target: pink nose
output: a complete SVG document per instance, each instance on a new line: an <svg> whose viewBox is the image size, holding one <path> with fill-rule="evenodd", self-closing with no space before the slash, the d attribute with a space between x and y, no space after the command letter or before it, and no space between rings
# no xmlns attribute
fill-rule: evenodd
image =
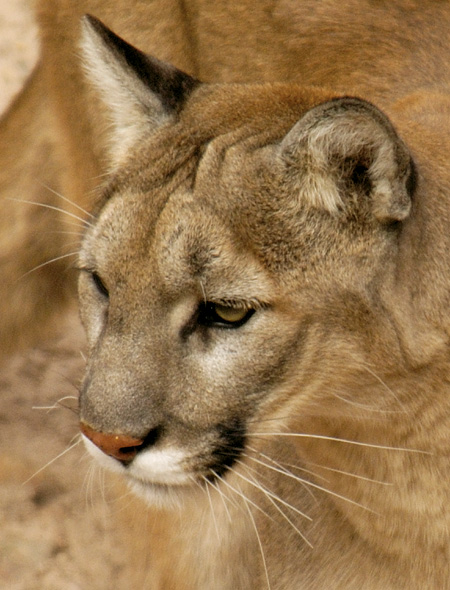
<svg viewBox="0 0 450 590"><path fill-rule="evenodd" d="M120 434L106 434L95 430L83 422L81 422L80 425L81 432L95 444L100 449L106 454L124 463L130 463L138 452L138 447L142 445L145 442L143 440Z"/></svg>

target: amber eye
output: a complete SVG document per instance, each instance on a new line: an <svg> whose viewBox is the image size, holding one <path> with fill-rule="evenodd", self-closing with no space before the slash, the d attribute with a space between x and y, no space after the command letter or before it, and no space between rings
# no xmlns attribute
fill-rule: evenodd
<svg viewBox="0 0 450 590"><path fill-rule="evenodd" d="M199 307L198 323L207 326L214 326L235 328L244 324L253 314L255 310L253 308L249 309L242 307L221 304L210 302L206 302Z"/></svg>
<svg viewBox="0 0 450 590"><path fill-rule="evenodd" d="M249 310L248 309L226 306L219 304L214 304L214 311L217 316L222 320L228 323L236 323L241 322L247 315Z"/></svg>

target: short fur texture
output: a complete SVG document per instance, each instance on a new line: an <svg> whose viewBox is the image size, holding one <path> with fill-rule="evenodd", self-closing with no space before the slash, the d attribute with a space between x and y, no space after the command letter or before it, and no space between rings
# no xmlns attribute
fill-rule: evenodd
<svg viewBox="0 0 450 590"><path fill-rule="evenodd" d="M263 2L217 3L139 2L111 2L42 2L39 7L43 45L42 63L0 129L1 138L10 138L11 180L0 179L6 195L35 186L35 176L71 200L70 215L88 208L78 262L80 309L88 340L87 369L80 396L81 426L88 448L100 463L124 476L152 513L152 536L138 540L150 558L143 576L149 589L398 590L450 588L450 485L449 318L449 273L448 71L450 10L441 2ZM32 276L23 292L9 297L5 341L33 316L33 326L22 337L29 342L70 295L71 280L62 280L57 266ZM1 230L7 268L15 276L64 252L65 243L43 235L43 244L32 244L30 225L65 224L63 216L46 217L6 200L16 219L13 233ZM39 318L35 314L40 298L62 283L61 303L53 298ZM15 138L19 125L33 131L27 146ZM122 39L93 17L79 17L88 11L111 25ZM13 158L22 145L22 160Z"/></svg>

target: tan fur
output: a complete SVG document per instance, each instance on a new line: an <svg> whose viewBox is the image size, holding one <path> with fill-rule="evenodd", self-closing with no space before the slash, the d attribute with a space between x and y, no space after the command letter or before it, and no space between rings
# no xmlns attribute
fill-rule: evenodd
<svg viewBox="0 0 450 590"><path fill-rule="evenodd" d="M126 470L150 505L148 533L139 537L142 578L150 589L398 590L450 588L449 443L449 202L449 9L441 2L199 2L110 3L92 0L73 3L48 1L37 4L42 34L42 61L29 85L0 128L1 139L9 138L0 184L6 194L46 202L81 213L37 186L48 185L95 215L87 216L79 263L81 313L88 337L89 355L81 397L81 421L99 433L143 439L152 431L156 439ZM94 14L128 41L204 81L226 83L194 85L174 112L119 59L93 27L85 24L82 45L79 18L86 12ZM32 221L45 228L64 226L64 217L51 215L42 220L37 212L6 200L1 206L15 217L14 230L1 229L8 275L18 277L29 268L63 252L67 244L47 233L43 245L20 246L35 235ZM55 299L35 318L41 296L61 282L57 266L47 274L36 273L13 291L0 282L0 298L11 319L5 335L6 344L34 318L28 338L35 336L44 318L62 307ZM204 481L223 431L237 436L244 428L245 448L222 478L209 484ZM228 329L198 320L204 301L256 310L242 327ZM132 470L146 451L154 469ZM109 171L94 210L92 190ZM90 445L93 454L111 468L117 463ZM174 469L158 473L158 452ZM32 141L16 138L19 125L30 131ZM384 110L355 99L339 97L361 95ZM193 476L196 484L189 486L182 477ZM68 277L61 299L71 290Z"/></svg>
<svg viewBox="0 0 450 590"><path fill-rule="evenodd" d="M104 107L95 100L86 86L78 58L81 15L93 13L133 44L205 81L224 82L300 81L305 84L324 85L338 92L363 94L383 105L420 88L438 89L447 86L449 77L447 27L449 16L445 3L434 1L363 2L348 0L343 4L332 0L294 2L287 0L275 3L265 0L255 9L254 0L236 3L220 2L165 0L131 6L129 0L118 0L113 6L102 0L83 0L75 4L59 0L35 2L42 44L41 62L22 95L0 124L1 156L6 163L0 171L1 196L44 202L66 209L66 204L49 191L47 187L64 195L80 206L90 209L94 201L92 192L106 168ZM24 273L52 258L71 251L56 234L41 247L35 241L26 249L9 242L7 258L17 260L13 269L6 260L0 265L6 279L0 282L0 298L9 310L7 321L1 332L2 348L11 349L20 341L34 340L36 321L51 316L64 300L59 276L65 267L62 263L31 274L25 284L20 279ZM28 227L29 207L21 208L3 198L0 218L7 221L6 234L10 240L12 218L18 245L22 243L19 227ZM64 221L47 212L47 223L68 229ZM245 39L245 52L236 40ZM80 211L68 207L75 215Z"/></svg>

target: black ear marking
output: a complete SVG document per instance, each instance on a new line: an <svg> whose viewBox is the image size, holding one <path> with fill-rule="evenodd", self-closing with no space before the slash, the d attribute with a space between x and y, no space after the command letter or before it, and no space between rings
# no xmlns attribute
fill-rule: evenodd
<svg viewBox="0 0 450 590"><path fill-rule="evenodd" d="M410 168L410 172L407 178L406 183L406 188L407 192L411 199L413 198L416 191L418 178L418 174L417 170L416 165L412 157L410 157L410 163L409 161Z"/></svg>
<svg viewBox="0 0 450 590"><path fill-rule="evenodd" d="M368 171L368 167L365 163L357 162L352 168L350 176L350 181L354 186L358 186L363 194L369 195L372 187L372 185Z"/></svg>
<svg viewBox="0 0 450 590"><path fill-rule="evenodd" d="M137 77L149 87L159 98L166 111L180 111L186 98L200 82L192 77L173 66L148 55L131 45L107 27L97 18L88 14L83 17L83 21L91 27L116 56L123 61L126 66L133 70Z"/></svg>

